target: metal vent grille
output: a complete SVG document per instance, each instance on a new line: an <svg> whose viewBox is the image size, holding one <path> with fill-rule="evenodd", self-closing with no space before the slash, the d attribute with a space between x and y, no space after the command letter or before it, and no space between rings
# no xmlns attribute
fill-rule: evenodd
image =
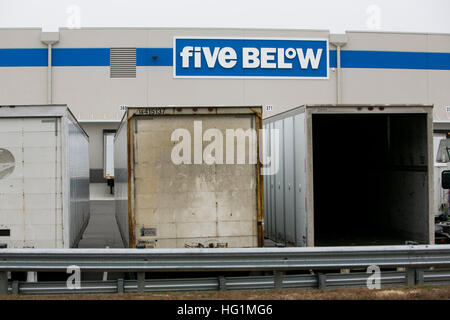
<svg viewBox="0 0 450 320"><path fill-rule="evenodd" d="M136 48L110 48L110 78L136 78Z"/></svg>

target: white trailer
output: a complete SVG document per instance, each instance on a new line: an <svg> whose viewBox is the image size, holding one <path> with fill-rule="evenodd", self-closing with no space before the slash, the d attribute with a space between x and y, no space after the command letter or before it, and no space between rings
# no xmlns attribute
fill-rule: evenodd
<svg viewBox="0 0 450 320"><path fill-rule="evenodd" d="M0 106L0 243L9 248L71 248L77 246L88 223L90 215L89 208L89 138L66 105L22 105L20 106Z"/></svg>
<svg viewBox="0 0 450 320"><path fill-rule="evenodd" d="M125 247L170 248L201 247L252 247L263 246L263 238L262 177L259 172L259 155L257 151L258 139L257 130L262 126L260 105L253 107L186 107L128 108L115 137L115 182L116 218ZM173 134L180 130L186 134L181 141L193 148L186 162L178 163L173 160L174 147L180 144ZM215 163L208 162L207 151L212 139L218 145L214 153ZM246 137L242 136L242 144L238 143L239 139L235 136L239 132L250 134ZM236 160L240 151L243 151L244 159ZM208 132L215 132L215 138L207 138ZM187 150L182 150L183 158L187 155Z"/></svg>
<svg viewBox="0 0 450 320"><path fill-rule="evenodd" d="M279 131L279 170L273 175L264 178L265 221L265 237L289 246L378 245L390 245L410 243L434 244L433 177L432 105L305 105L263 120L263 127L270 131ZM265 139L265 149L270 150L272 141Z"/></svg>

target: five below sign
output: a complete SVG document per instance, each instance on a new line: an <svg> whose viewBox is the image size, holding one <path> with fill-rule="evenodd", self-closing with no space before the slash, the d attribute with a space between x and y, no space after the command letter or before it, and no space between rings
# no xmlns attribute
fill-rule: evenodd
<svg viewBox="0 0 450 320"><path fill-rule="evenodd" d="M328 41L324 39L310 39L306 40L292 39L250 39L174 38L174 78L196 78L200 77L221 78L301 78L328 79L328 67L329 61L328 52Z"/></svg>

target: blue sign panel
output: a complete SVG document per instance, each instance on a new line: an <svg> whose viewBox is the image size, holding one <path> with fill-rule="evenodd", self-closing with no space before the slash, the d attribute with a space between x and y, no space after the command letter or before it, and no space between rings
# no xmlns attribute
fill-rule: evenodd
<svg viewBox="0 0 450 320"><path fill-rule="evenodd" d="M282 78L293 78L324 79L328 78L329 55L327 39L248 39L196 38L174 38L174 78Z"/></svg>

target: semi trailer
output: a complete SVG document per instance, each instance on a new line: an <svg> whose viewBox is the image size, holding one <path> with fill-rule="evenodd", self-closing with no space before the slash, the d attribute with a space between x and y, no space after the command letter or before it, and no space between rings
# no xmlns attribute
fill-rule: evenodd
<svg viewBox="0 0 450 320"><path fill-rule="evenodd" d="M248 107L210 107L148 107L128 108L115 136L114 147L116 218L123 242L125 247L152 248L227 247L252 247L263 246L264 237L263 226L263 195L259 156L259 129L262 125L262 106Z"/></svg>
<svg viewBox="0 0 450 320"><path fill-rule="evenodd" d="M276 173L264 177L265 236L281 245L294 246L390 245L411 243L434 244L433 181L432 105L305 105L263 120L263 128L269 132L278 134L279 139L264 139L264 153L275 150L279 156L274 158L279 169Z"/></svg>
<svg viewBox="0 0 450 320"><path fill-rule="evenodd" d="M0 110L0 243L2 247L13 248L72 248L77 246L88 223L90 215L89 208L89 138L66 105L1 105Z"/></svg>

